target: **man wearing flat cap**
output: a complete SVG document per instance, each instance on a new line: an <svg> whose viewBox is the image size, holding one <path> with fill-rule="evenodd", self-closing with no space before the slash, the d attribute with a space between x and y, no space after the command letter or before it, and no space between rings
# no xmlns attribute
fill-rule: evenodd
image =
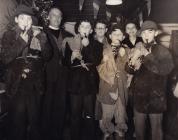
<svg viewBox="0 0 178 140"><path fill-rule="evenodd" d="M136 133L136 140L145 140L145 127L146 123L145 122L146 118L149 118L151 126L152 140L163 140L162 123L163 116L163 112L167 109L166 93L167 89L167 78L171 71L173 70L174 66L171 53L163 46L157 43L155 39L158 34L158 28L155 22L151 21L146 21L142 24L140 32L143 42L137 43L135 48L131 52L129 61L128 66L126 70L130 73L134 73L134 77L130 88L133 94L134 104L135 127Z"/></svg>
<svg viewBox="0 0 178 140"><path fill-rule="evenodd" d="M43 69L45 61L49 60L51 56L50 49L48 46L46 36L41 30L36 27L32 26L36 20L35 19L32 9L24 5L19 5L16 10L14 16L15 21L16 25L4 33L2 40L2 62L6 65L7 69L6 76L6 91L10 98L9 119L9 140L27 140L25 139L34 140L40 140L39 125L39 121L41 100L44 87L43 84ZM29 136L29 138L26 137Z"/></svg>

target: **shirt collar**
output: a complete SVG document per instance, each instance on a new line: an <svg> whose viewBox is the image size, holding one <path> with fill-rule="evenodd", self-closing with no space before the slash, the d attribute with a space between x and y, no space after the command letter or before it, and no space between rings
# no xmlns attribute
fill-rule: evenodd
<svg viewBox="0 0 178 140"><path fill-rule="evenodd" d="M59 27L57 28L50 25L49 24L49 28L55 30L59 30Z"/></svg>

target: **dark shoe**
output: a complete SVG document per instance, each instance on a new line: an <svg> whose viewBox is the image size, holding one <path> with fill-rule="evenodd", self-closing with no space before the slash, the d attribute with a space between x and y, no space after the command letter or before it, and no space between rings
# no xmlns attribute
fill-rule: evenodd
<svg viewBox="0 0 178 140"><path fill-rule="evenodd" d="M125 136L119 136L119 134L118 133L114 133L114 140L125 140Z"/></svg>
<svg viewBox="0 0 178 140"><path fill-rule="evenodd" d="M114 140L113 135L111 134L106 133L108 134L104 134L102 140Z"/></svg>

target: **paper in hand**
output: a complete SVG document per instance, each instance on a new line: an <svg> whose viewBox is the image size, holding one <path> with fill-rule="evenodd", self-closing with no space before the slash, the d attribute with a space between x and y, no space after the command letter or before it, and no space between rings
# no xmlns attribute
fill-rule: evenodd
<svg viewBox="0 0 178 140"><path fill-rule="evenodd" d="M173 92L174 96L177 98L178 98L178 81Z"/></svg>

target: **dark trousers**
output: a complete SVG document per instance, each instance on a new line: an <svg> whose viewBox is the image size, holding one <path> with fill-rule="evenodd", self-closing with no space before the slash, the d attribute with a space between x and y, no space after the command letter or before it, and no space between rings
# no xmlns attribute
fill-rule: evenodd
<svg viewBox="0 0 178 140"><path fill-rule="evenodd" d="M9 128L10 132L9 136L9 140L40 140L40 119L41 101L41 95L35 92L29 92L28 90L28 93L24 92L17 93L17 94L13 96L10 102L9 119Z"/></svg>
<svg viewBox="0 0 178 140"><path fill-rule="evenodd" d="M152 140L163 140L162 123L163 114L149 114L141 113L135 110L134 111L135 123L136 139L139 140L145 140L145 133L146 123L146 119L149 118L151 126Z"/></svg>
<svg viewBox="0 0 178 140"><path fill-rule="evenodd" d="M75 95L71 94L70 96L71 112L71 140L82 140L80 139L87 140L95 140L95 129L94 114L95 102L96 98L95 95Z"/></svg>
<svg viewBox="0 0 178 140"><path fill-rule="evenodd" d="M43 121L42 125L43 125L44 140L61 140L63 137L64 127L65 123L66 111L66 98L67 96L66 91L67 75L65 71L63 69L63 71L59 73L56 81L55 82L49 81L47 81L47 88L46 93L44 97L43 108Z"/></svg>
<svg viewBox="0 0 178 140"><path fill-rule="evenodd" d="M64 127L65 122L66 106L66 93L59 89L58 88L56 83L49 83L47 87L48 87L47 90L46 94L44 98L43 109L43 124L42 122L44 136L43 140L61 140L62 138Z"/></svg>

